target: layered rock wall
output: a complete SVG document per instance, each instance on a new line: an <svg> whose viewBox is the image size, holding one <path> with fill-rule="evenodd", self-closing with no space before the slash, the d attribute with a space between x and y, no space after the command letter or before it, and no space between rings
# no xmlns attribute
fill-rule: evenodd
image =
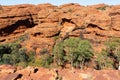
<svg viewBox="0 0 120 80"><path fill-rule="evenodd" d="M3 42L12 41L19 37L20 36L25 34L29 35L29 40L26 42L24 43L30 43L26 45L29 49L31 46L38 45L40 45L36 47L36 49L41 46L49 46L47 47L42 47L44 48L48 48L51 50L50 46L53 46L55 42L54 37L59 36L60 39L64 39L70 37L81 37L81 38L90 40L93 44L95 44L93 47L97 48L95 47L96 44L100 45L98 47L103 45L102 44L109 38L112 37L120 37L120 5L108 6L110 5L101 4L89 6L82 6L78 4L71 3L69 4L62 5L60 6L56 6L49 4L42 4L36 5L26 4L22 5L6 6L2 6L2 8L0 14L0 40L1 44ZM39 43L46 43L44 44L37 44ZM47 42L48 38L50 40Z"/></svg>

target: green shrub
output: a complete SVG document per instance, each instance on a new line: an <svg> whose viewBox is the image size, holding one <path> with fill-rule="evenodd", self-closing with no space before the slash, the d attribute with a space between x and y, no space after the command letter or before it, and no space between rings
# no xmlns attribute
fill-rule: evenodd
<svg viewBox="0 0 120 80"><path fill-rule="evenodd" d="M12 64L11 55L9 54L4 54L2 57L2 62L5 64Z"/></svg>
<svg viewBox="0 0 120 80"><path fill-rule="evenodd" d="M75 67L79 67L79 68L83 69L83 68L85 65L85 63L89 62L93 56L93 50L89 42L90 41L84 40L79 39L81 38L68 38L70 39L66 39L63 44L64 44L64 50L65 50L68 62L70 62L71 66Z"/></svg>
<svg viewBox="0 0 120 80"><path fill-rule="evenodd" d="M35 54L35 53L31 51L30 52L29 51L27 55L26 50L22 45L21 45L17 42L11 42L13 43L8 43L1 45L0 46L0 64L9 64L13 65L26 67L26 66L30 65L32 66L36 66L49 67L53 61L53 57L50 55L49 54L47 50L48 49L43 49L41 53L41 57L38 59L36 59Z"/></svg>
<svg viewBox="0 0 120 80"><path fill-rule="evenodd" d="M35 52L31 51L29 52L28 53L28 59L29 65L33 65L31 64L34 63L35 59Z"/></svg>
<svg viewBox="0 0 120 80"><path fill-rule="evenodd" d="M118 38L113 37L109 39L105 42L106 48L105 50L102 50L101 54L97 55L96 62L97 60L97 65L98 69L109 69L107 68L113 69L117 69L118 67L118 65L120 61L120 39Z"/></svg>
<svg viewBox="0 0 120 80"><path fill-rule="evenodd" d="M58 66L63 66L64 64L65 59L64 61L64 54L65 56L63 49L63 44L61 42L56 44L55 45L53 49L54 61L54 63Z"/></svg>
<svg viewBox="0 0 120 80"><path fill-rule="evenodd" d="M89 42L90 41L84 40L79 39L81 38L70 38L63 41L64 42L56 43L53 49L54 58L54 62L59 66L66 66L64 65L70 63L71 65L71 67L77 67L82 69L85 65L85 63L89 62L93 56L93 50Z"/></svg>
<svg viewBox="0 0 120 80"><path fill-rule="evenodd" d="M102 52L100 54L99 52L96 59L97 63L97 68L98 70L103 69L113 69L114 68L113 64L114 64L113 60L109 57L107 51L106 50L102 50Z"/></svg>
<svg viewBox="0 0 120 80"><path fill-rule="evenodd" d="M114 67L117 68L118 68L118 65L120 61L120 38L117 38L114 37L110 38L108 41L107 39L106 45L106 49L110 57L114 60L114 65L115 63ZM116 64L117 64L117 65L116 66Z"/></svg>
<svg viewBox="0 0 120 80"><path fill-rule="evenodd" d="M44 54L46 55L42 55L40 58L36 58L35 60L32 64L33 66L42 67L49 68L53 62L53 57L49 54Z"/></svg>
<svg viewBox="0 0 120 80"><path fill-rule="evenodd" d="M21 45L20 46L19 42L6 43L7 44L0 45L0 64L8 64L20 66L26 67L28 65L39 66L46 67L50 67L52 63L57 64L55 65L63 67L67 64L71 64L71 67L77 67L82 69L85 65L85 63L88 63L91 59L93 56L93 50L89 41L85 40L81 40L80 38L68 38L70 39L66 39L63 41L55 44L53 48L53 55L50 55L48 50L47 49L43 49L40 53L40 58L36 58L35 53L31 51L32 52L26 53L26 49Z"/></svg>
<svg viewBox="0 0 120 80"><path fill-rule="evenodd" d="M1 60L0 58L0 63L5 64L17 65L18 64L22 62L27 62L28 56L26 54L26 49L25 48L21 48L23 47L19 44L15 42L11 42L13 43L8 43L1 45L0 46L0 56Z"/></svg>
<svg viewBox="0 0 120 80"><path fill-rule="evenodd" d="M41 56L40 61L41 59L40 64L43 68L44 67L49 68L52 62L53 62L53 58L50 54L46 54L46 55Z"/></svg>
<svg viewBox="0 0 120 80"><path fill-rule="evenodd" d="M26 62L18 62L20 63L16 64L16 66L20 66L24 67L24 68L28 66L28 63Z"/></svg>
<svg viewBox="0 0 120 80"><path fill-rule="evenodd" d="M0 55L2 55L6 53L11 53L11 49L7 44L4 44L0 45Z"/></svg>
<svg viewBox="0 0 120 80"><path fill-rule="evenodd" d="M66 51L66 60L71 64L71 68L72 67L76 66L73 64L76 63L78 57L78 53L77 49L80 39L78 38L71 38L64 40L64 44L63 42L65 53Z"/></svg>

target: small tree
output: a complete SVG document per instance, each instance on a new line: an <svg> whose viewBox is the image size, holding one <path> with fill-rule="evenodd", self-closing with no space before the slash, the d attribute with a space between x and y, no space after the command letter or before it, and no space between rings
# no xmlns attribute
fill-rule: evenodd
<svg viewBox="0 0 120 80"><path fill-rule="evenodd" d="M97 67L96 67L98 70L103 69L113 69L113 64L114 64L113 60L109 57L107 51L103 49L101 53L98 53L96 60L97 62Z"/></svg>
<svg viewBox="0 0 120 80"><path fill-rule="evenodd" d="M65 62L65 58L64 60L65 55L63 49L63 45L61 41L60 43L56 43L53 49L54 61L54 63L58 65L59 66L63 66Z"/></svg>
<svg viewBox="0 0 120 80"><path fill-rule="evenodd" d="M115 37L108 39L108 41L106 43L106 50L111 58L114 60L114 67L117 68L118 68L118 65L120 61L120 38L116 38ZM117 64L117 65L116 66L116 64Z"/></svg>
<svg viewBox="0 0 120 80"><path fill-rule="evenodd" d="M77 50L78 44L80 40L80 38L70 38L65 40L64 40L63 44L64 46L64 50L66 54L66 59L71 65L71 67L75 67L77 66L73 64L76 63L77 61L77 59L79 55L77 53L79 52Z"/></svg>
<svg viewBox="0 0 120 80"><path fill-rule="evenodd" d="M71 65L72 69L74 67L78 67L79 65L78 60L77 59L79 55L78 54L78 53L70 51L71 52L67 54L66 59Z"/></svg>
<svg viewBox="0 0 120 80"><path fill-rule="evenodd" d="M68 62L70 62L71 66L76 67L80 67L82 70L85 65L85 63L89 62L91 59L93 55L93 50L89 42L90 41L84 40L79 39L81 38L68 38L70 39L66 39L63 44L64 44L64 50L65 50Z"/></svg>
<svg viewBox="0 0 120 80"><path fill-rule="evenodd" d="M93 56L94 55L93 52L92 46L91 46L89 41L85 40L81 40L78 45L78 49L77 47L79 54L78 60L80 61L80 66L82 69L85 65L85 63L89 62Z"/></svg>

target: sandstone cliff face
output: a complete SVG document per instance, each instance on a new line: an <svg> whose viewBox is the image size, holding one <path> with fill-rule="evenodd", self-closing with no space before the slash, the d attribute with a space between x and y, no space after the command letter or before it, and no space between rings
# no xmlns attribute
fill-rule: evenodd
<svg viewBox="0 0 120 80"><path fill-rule="evenodd" d="M90 40L93 44L93 47L97 48L96 47L95 45L97 44L102 46L102 43L108 39L109 38L114 36L115 37L120 37L120 31L119 33L120 27L120 5L111 6L103 4L88 6L82 6L78 4L77 4L72 3L63 5L59 6L56 6L49 4L29 5L31 4L18 5L12 6L2 6L2 8L0 14L0 40L1 44L3 42L12 41L16 39L20 36L25 34L29 35L29 40L24 43L30 43L28 44L24 45L29 48L34 44L34 45L38 45L38 43L46 43L49 38L48 44L49 43L51 47L50 49L49 47L50 51L55 42L54 38L55 36L59 36L62 39L64 39L68 37L79 37ZM38 51L42 49L39 46L44 46L47 44L40 44L37 48L39 47ZM49 48L47 47L42 47L45 48Z"/></svg>
<svg viewBox="0 0 120 80"><path fill-rule="evenodd" d="M39 55L39 52L43 49L47 49L51 52L52 52L52 48L57 41L64 39L68 37L80 37L84 39L87 39L91 41L93 45L93 47L96 51L100 51L104 46L103 44L108 38L113 37L119 37L120 39L120 5L111 6L103 4L88 6L82 6L78 4L70 3L72 4L67 4L59 6L55 6L50 4L45 4L33 5L29 4L10 6L2 6L0 9L0 44L7 42L10 42L15 40L21 36L28 36L28 39L22 42L21 44L27 48L29 50L33 50L33 48L36 52L36 55ZM53 80L55 79L57 74L56 74L55 70L51 69L51 70L41 68L37 68L37 72L33 72L36 68L32 67L29 67L24 69L16 68L12 66L8 66L4 65L0 67L0 80L19 80L17 79L24 80ZM120 78L119 73L120 75L120 71L112 71L114 70L107 71L101 70L103 71L95 71L89 70L91 71L87 71L73 70L75 71L67 70L62 70L58 69L59 74L62 78L62 80L99 80L119 80ZM56 41L55 37L59 37Z"/></svg>
<svg viewBox="0 0 120 80"><path fill-rule="evenodd" d="M36 5L25 4L23 5L7 6L2 6L2 9L0 15L0 35L1 39L3 36L5 39L6 40L10 40L8 39L12 36L11 35L15 36L14 35L24 34L24 31L28 29L29 28L31 28L35 26L36 24L37 26L38 21L37 16L39 11L45 8L49 7L53 7L53 6L49 4L44 4L43 6L43 4L35 6ZM10 36L9 38L5 38L9 36Z"/></svg>

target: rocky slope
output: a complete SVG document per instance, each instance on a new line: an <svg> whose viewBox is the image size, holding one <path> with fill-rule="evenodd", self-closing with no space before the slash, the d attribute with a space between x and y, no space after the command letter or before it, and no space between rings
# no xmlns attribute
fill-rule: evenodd
<svg viewBox="0 0 120 80"><path fill-rule="evenodd" d="M8 65L3 65L1 66L0 67L0 80L119 80L120 78L120 71L110 70L102 70L98 71L94 70L83 70L85 71L81 70L63 69L47 69L43 68L29 67L22 69L23 68L18 68Z"/></svg>
<svg viewBox="0 0 120 80"><path fill-rule="evenodd" d="M72 37L80 37L87 40L91 41L93 45L92 45L96 52L97 51L101 51L101 49L105 47L104 46L103 44L107 39L112 37L116 37L120 38L120 5L118 5L110 6L105 4L101 4L89 6L82 6L78 4L71 3L63 5L59 6L55 6L50 4L44 4L34 5L28 4L9 6L2 6L0 9L0 44L13 41L21 37L22 36L27 36L27 40L23 41L21 44L27 48L28 50L32 50L33 48L38 54L41 50L45 49L49 49L50 53L52 52L52 48L57 41L67 39L65 38ZM54 80L58 74L54 71L54 69L49 70L47 69L37 68L38 72L34 72L34 68L22 69L22 70L14 68L15 67L5 66L0 67L0 80L16 80L20 77L20 80ZM109 71L104 71L106 70L100 71L84 71L76 70L78 71L64 70L59 70L58 68L59 75L63 78L62 80L90 80L118 80L120 79L119 74L120 76L120 72L116 70L116 71L111 70Z"/></svg>

